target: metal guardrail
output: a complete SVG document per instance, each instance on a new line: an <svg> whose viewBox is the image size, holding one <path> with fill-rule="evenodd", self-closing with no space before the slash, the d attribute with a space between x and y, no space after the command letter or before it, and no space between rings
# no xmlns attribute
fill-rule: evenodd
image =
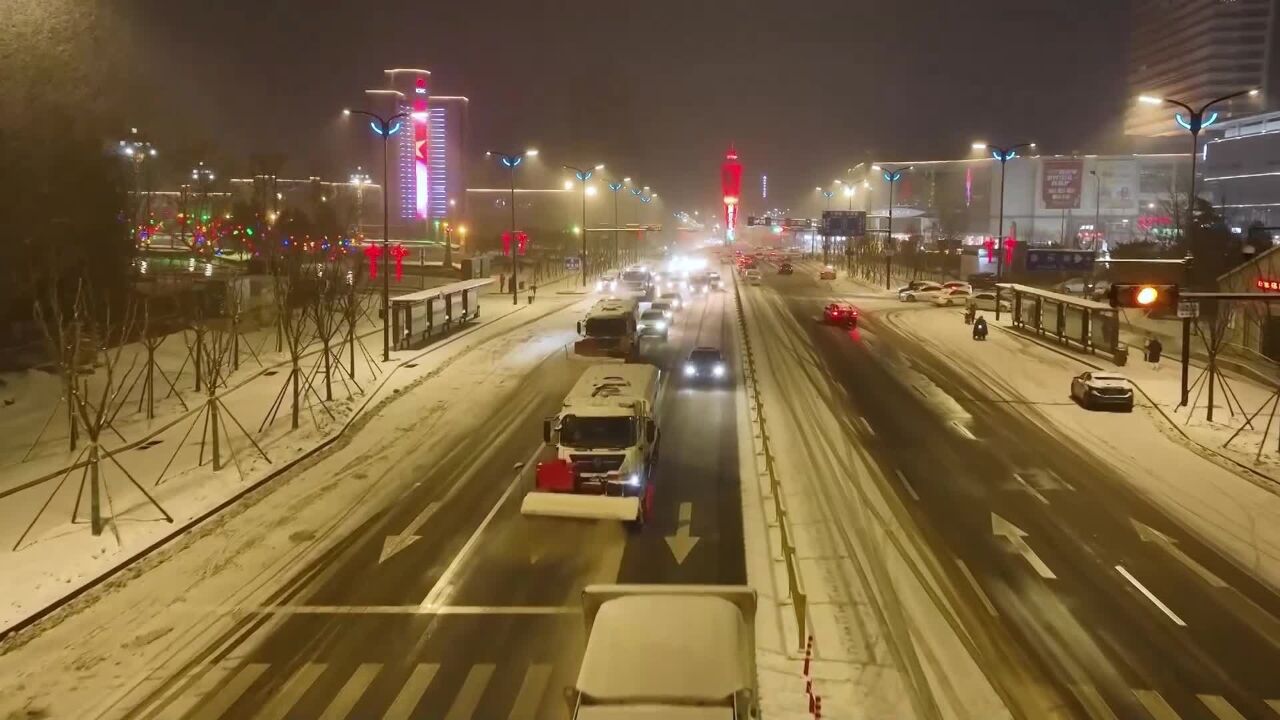
<svg viewBox="0 0 1280 720"><path fill-rule="evenodd" d="M797 636L799 644L798 650L804 650L807 633L807 595L799 572L795 546L791 543L791 534L788 528L788 514L782 499L780 483L776 472L759 391L752 347L746 324L743 304L738 282L735 277L734 291L739 327L745 351L746 361L744 376L747 381L748 398L755 407L749 409L760 430L761 446L775 509L775 516L780 535L783 558L787 573L789 598L793 604L798 630Z"/></svg>

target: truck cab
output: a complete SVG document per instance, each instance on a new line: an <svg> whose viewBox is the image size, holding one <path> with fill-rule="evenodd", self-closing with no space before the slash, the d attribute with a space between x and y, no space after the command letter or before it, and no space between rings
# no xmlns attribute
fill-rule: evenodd
<svg viewBox="0 0 1280 720"><path fill-rule="evenodd" d="M631 357L637 350L639 305L635 299L611 297L599 301L593 306L584 319L578 323L578 332L583 338L575 344L575 353L585 356L601 356L623 358Z"/></svg>

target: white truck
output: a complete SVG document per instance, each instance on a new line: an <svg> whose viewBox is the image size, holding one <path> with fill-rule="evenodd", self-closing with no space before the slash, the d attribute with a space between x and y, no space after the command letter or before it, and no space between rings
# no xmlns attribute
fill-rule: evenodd
<svg viewBox="0 0 1280 720"><path fill-rule="evenodd" d="M759 717L754 634L756 594L751 587L704 585L592 585L583 590L583 605L587 634L587 643L576 684L565 691L573 720L748 720Z"/></svg>
<svg viewBox="0 0 1280 720"><path fill-rule="evenodd" d="M555 460L539 463L535 477L535 489L527 494L520 509L524 515L623 520L642 526L651 505L653 472L659 439L657 413L661 374L657 367L646 364L602 364L589 367L567 395L558 414L544 421L543 438L556 452Z"/></svg>
<svg viewBox="0 0 1280 720"><path fill-rule="evenodd" d="M638 351L638 330L639 302L632 298L609 297L599 300L588 312L585 318L578 322L577 329L581 339L574 343L574 353L581 356L626 358L633 357Z"/></svg>

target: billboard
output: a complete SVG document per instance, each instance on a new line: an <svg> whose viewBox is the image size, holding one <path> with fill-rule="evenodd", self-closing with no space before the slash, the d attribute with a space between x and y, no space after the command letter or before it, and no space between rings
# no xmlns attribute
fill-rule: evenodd
<svg viewBox="0 0 1280 720"><path fill-rule="evenodd" d="M1138 193L1140 186L1138 163L1133 160L1126 159L1115 161L1101 161L1096 164L1099 183L1099 204L1102 209L1123 210L1136 213L1138 209ZM1166 185L1163 192L1167 193L1172 182L1172 177L1169 178L1170 185Z"/></svg>
<svg viewBox="0 0 1280 720"><path fill-rule="evenodd" d="M1084 161L1080 159L1045 159L1043 162L1042 199L1045 209L1054 210L1080 209Z"/></svg>

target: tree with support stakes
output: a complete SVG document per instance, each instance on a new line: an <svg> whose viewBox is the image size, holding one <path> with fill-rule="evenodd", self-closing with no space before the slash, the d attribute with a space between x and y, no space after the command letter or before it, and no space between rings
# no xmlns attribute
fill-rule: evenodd
<svg viewBox="0 0 1280 720"><path fill-rule="evenodd" d="M71 298L71 312L66 314L56 282L46 299L38 300L35 307L36 318L49 343L66 342L71 358L89 357L98 368L97 388L91 391L89 378L72 378L69 402L87 443L60 478L14 546L18 550L74 471L81 470L80 481L71 515L72 523L80 523L86 485L88 489L88 522L94 536L100 536L115 515L106 468L113 466L159 511L164 520L171 523L173 519L133 476L105 444L107 429L115 431L111 419L125 400L124 390L131 376L138 371L136 354L129 368L121 369L123 351L136 332L137 304L133 299L124 302L123 312L114 307L111 298L96 297L80 282ZM110 523L119 540L118 526Z"/></svg>
<svg viewBox="0 0 1280 720"><path fill-rule="evenodd" d="M274 297L280 336L289 357L289 371L277 396L258 429L260 433L273 421L286 398L290 400L291 429L298 429L300 425L300 414L304 388L304 374L301 364L307 348L314 337L314 328L308 308L313 301L312 294L316 291L315 270L308 271L307 265L298 253L280 253L273 271L273 281Z"/></svg>
<svg viewBox="0 0 1280 720"><path fill-rule="evenodd" d="M157 360L157 352L170 335L164 327L152 322L151 307L151 299L142 299L142 322L139 339L145 356L145 364L143 369L135 378L134 382L126 392L124 397L131 397L134 387L139 389L135 413L146 411L146 418L150 420L155 418L156 394L156 375L167 384L170 394L176 398L186 412L189 408L176 387L176 379L170 379Z"/></svg>

